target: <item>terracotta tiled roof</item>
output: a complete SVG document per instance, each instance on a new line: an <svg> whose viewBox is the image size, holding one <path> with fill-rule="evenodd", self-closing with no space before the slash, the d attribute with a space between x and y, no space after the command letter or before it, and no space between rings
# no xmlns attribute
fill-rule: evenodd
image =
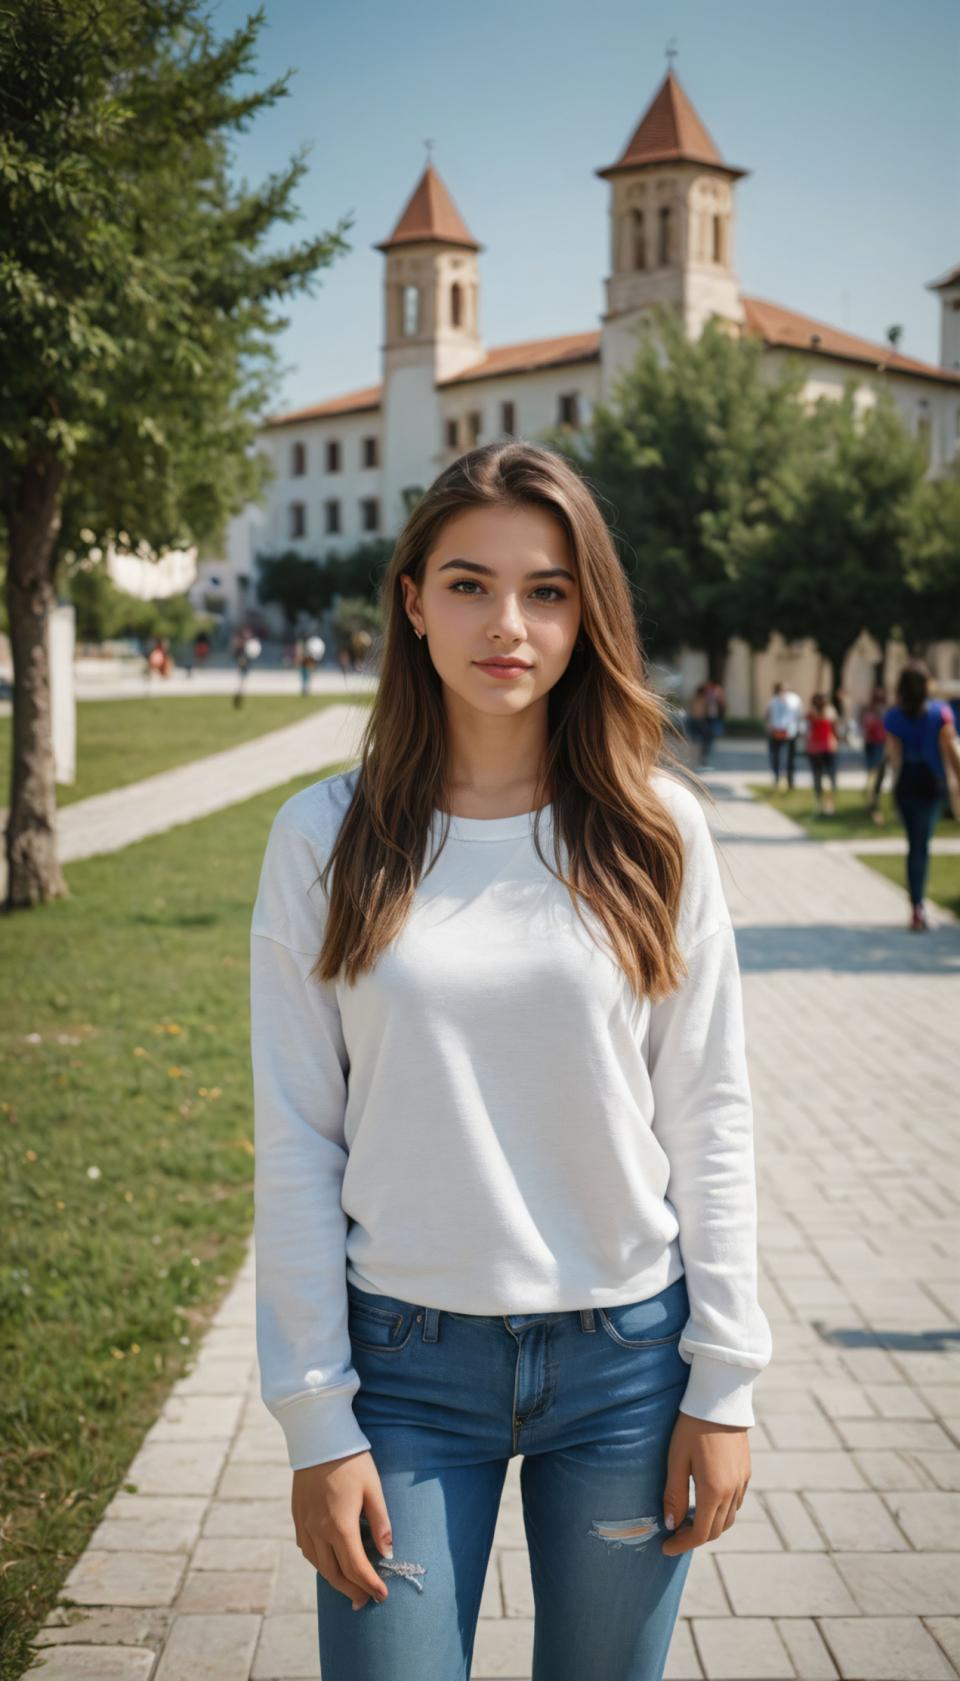
<svg viewBox="0 0 960 1681"><path fill-rule="evenodd" d="M928 289L939 290L960 283L960 264L958 264L937 279L927 283Z"/></svg>
<svg viewBox="0 0 960 1681"><path fill-rule="evenodd" d="M960 386L960 372L902 355L892 348L851 334L767 300L744 296L745 330L774 348L802 350L840 360L857 362ZM599 360L601 332L595 331L524 341L497 347L459 373L437 383L443 389L477 380L564 365ZM377 385L329 399L323 403L269 417L265 426L277 426L377 409L382 404L383 386Z"/></svg>
<svg viewBox="0 0 960 1681"><path fill-rule="evenodd" d="M903 373L960 385L960 373L898 353L890 344L883 345L851 334L766 300L743 296L746 330L773 347L803 350L842 360L868 364Z"/></svg>
<svg viewBox="0 0 960 1681"><path fill-rule="evenodd" d="M484 357L456 374L438 382L442 388L495 376L533 371L562 364L598 360L600 352L600 331L596 331L524 341L491 349Z"/></svg>
<svg viewBox="0 0 960 1681"><path fill-rule="evenodd" d="M379 384L331 398L318 404L270 416L264 421L265 426L278 426L378 409L382 403L383 385Z"/></svg>
<svg viewBox="0 0 960 1681"><path fill-rule="evenodd" d="M388 240L373 247L385 252L398 245L427 241L434 241L461 246L477 251L482 250L468 230L446 187L429 161Z"/></svg>
<svg viewBox="0 0 960 1681"><path fill-rule="evenodd" d="M735 178L745 176L749 171L726 164L676 76L671 68L644 114L621 155L614 164L594 172L604 180L622 172L653 164L675 161L687 161L709 165Z"/></svg>

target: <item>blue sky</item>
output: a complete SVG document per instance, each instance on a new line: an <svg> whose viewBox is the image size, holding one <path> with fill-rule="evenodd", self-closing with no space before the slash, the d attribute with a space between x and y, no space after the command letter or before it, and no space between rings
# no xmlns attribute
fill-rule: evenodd
<svg viewBox="0 0 960 1681"><path fill-rule="evenodd" d="M257 84L294 68L289 96L261 115L234 146L235 174L256 183L309 143L308 171L297 190L298 221L279 229L272 245L330 230L350 215L349 250L320 272L312 298L302 295L287 308L290 325L277 342L285 370L274 407L299 406L380 380L383 256L372 247L387 237L425 166L425 138L434 140L433 161L480 245L480 328L487 346L598 327L608 266L608 187L592 171L615 160L664 76L666 43L676 41L676 72L726 161L753 172L738 183L735 261L743 290L882 342L891 322L903 324L902 351L931 361L938 359L938 304L924 285L960 260L960 5L957 0L759 0L594 0L350 0L264 0L267 17L259 39ZM224 0L209 9L218 35L237 27L253 7Z"/></svg>

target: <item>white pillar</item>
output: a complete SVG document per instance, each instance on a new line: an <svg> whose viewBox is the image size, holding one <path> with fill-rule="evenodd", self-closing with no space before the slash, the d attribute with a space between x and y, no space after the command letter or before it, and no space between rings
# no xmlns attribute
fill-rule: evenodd
<svg viewBox="0 0 960 1681"><path fill-rule="evenodd" d="M47 642L50 682L51 728L53 746L55 782L61 784L72 784L76 778L76 709L74 675L75 625L75 606L71 603L59 603L49 611Z"/></svg>

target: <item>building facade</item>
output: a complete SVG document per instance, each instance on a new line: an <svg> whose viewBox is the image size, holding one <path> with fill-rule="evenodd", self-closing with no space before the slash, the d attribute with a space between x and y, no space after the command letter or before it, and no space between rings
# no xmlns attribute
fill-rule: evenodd
<svg viewBox="0 0 960 1681"><path fill-rule="evenodd" d="M691 337L714 315L729 325L730 332L760 338L772 377L784 356L799 358L805 367L805 396L838 395L854 375L860 404L873 402L881 385L892 394L910 429L929 438L930 474L937 474L960 450L960 266L928 285L941 300L940 365L926 363L742 291L735 266L736 186L748 171L725 162L671 68L616 162L594 172L609 184L609 240L605 308L598 327L578 333L486 348L480 331L479 245L430 161L388 238L383 243L382 382L269 418L258 440L275 469L266 504L233 522L229 556L215 568L230 580L255 578L255 554L290 550L323 559L374 537L393 537L402 528L409 503L457 455L479 443L514 437L536 440L558 425L577 430L589 422L594 403L608 400L617 375L635 358L638 341L659 302L677 308ZM731 650L731 679L744 710L757 704L753 691L767 681L766 657ZM793 669L776 672L808 684L812 650L806 649L803 678ZM699 670L694 650L685 661L691 682Z"/></svg>

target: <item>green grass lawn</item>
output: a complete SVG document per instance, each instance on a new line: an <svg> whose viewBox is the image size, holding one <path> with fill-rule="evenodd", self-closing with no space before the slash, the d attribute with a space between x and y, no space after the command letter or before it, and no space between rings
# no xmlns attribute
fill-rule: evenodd
<svg viewBox="0 0 960 1681"><path fill-rule="evenodd" d="M926 893L927 898L944 907L960 918L960 855L931 856ZM909 904L906 887L905 866L905 857L892 855L856 854L861 861L903 888L905 917L909 917Z"/></svg>
<svg viewBox="0 0 960 1681"><path fill-rule="evenodd" d="M835 816L817 818L812 787L806 786L775 794L769 784L750 783L750 790L757 798L766 802L798 823L811 838L853 840L888 836L903 838L903 830L889 787L881 794L880 809L886 820L882 826L875 825L868 816L864 794L858 790L838 789L835 798ZM937 834L957 838L960 827L946 807L937 825Z"/></svg>
<svg viewBox="0 0 960 1681"><path fill-rule="evenodd" d="M0 1582L0 1678L20 1676L29 1659L30 1640L109 1500L239 1264L252 1218L252 1130L248 1038L248 936L253 902L270 819L287 795L343 765L333 765L244 803L110 855L68 865L64 871L73 897L0 918L0 966L10 977L0 1031L0 1320L0 1473L3 1489ZM103 715L114 708L97 702L90 712Z"/></svg>
<svg viewBox="0 0 960 1681"><path fill-rule="evenodd" d="M293 723L332 704L370 704L370 695L347 691L331 694L255 695L246 693L242 707L235 709L230 696L209 696L82 701L77 703L77 782L57 785L57 804L62 807L88 796L129 785L137 780L237 745ZM12 718L0 718L0 808L9 805Z"/></svg>

